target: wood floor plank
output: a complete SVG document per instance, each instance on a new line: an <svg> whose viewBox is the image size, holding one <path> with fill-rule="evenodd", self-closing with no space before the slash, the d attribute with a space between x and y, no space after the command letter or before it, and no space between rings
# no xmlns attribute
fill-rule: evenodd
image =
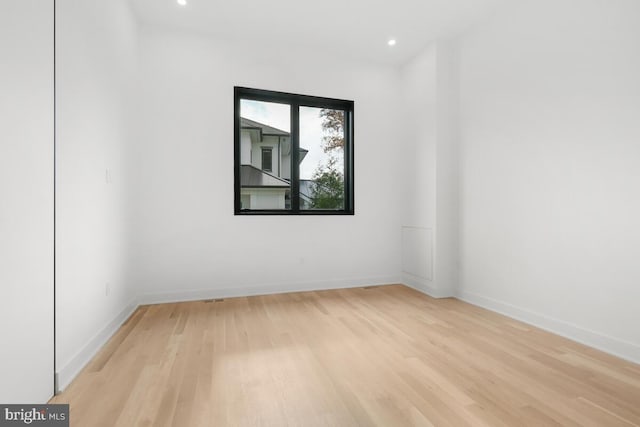
<svg viewBox="0 0 640 427"><path fill-rule="evenodd" d="M385 286L141 306L62 394L54 397L52 403L70 403L72 426L505 426L640 426L640 366L492 312L452 299L433 299L401 285Z"/></svg>

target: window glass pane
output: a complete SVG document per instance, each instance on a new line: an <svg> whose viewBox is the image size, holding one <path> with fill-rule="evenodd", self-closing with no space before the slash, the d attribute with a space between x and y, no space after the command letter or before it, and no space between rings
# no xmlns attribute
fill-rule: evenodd
<svg viewBox="0 0 640 427"><path fill-rule="evenodd" d="M272 159L272 154L273 150L272 147L262 147L262 170L266 172L272 172L272 168L273 164Z"/></svg>
<svg viewBox="0 0 640 427"><path fill-rule="evenodd" d="M240 124L240 155L241 209L254 210L258 209L279 210L291 209L291 147L290 124L290 105L241 99Z"/></svg>
<svg viewBox="0 0 640 427"><path fill-rule="evenodd" d="M323 209L328 210L344 210L345 193L344 180L344 148L345 140L344 125L345 111L312 107L300 107L300 209L309 210Z"/></svg>

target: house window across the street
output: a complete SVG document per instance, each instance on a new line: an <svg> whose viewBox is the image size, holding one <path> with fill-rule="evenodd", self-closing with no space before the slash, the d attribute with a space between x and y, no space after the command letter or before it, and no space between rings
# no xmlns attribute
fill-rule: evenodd
<svg viewBox="0 0 640 427"><path fill-rule="evenodd" d="M272 148L262 147L262 170L266 172L272 172Z"/></svg>
<svg viewBox="0 0 640 427"><path fill-rule="evenodd" d="M254 89L235 87L234 105L235 115L235 160L234 211L236 215L249 214L272 214L293 215L312 214L353 214L353 117L354 101L343 100Z"/></svg>

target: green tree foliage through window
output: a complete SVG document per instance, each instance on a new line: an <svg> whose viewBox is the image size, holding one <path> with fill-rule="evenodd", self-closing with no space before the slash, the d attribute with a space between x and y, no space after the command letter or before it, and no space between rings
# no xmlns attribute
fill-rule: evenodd
<svg viewBox="0 0 640 427"><path fill-rule="evenodd" d="M314 185L311 200L311 207L317 209L342 209L344 205L344 180L343 173L337 169L336 164L337 161L335 157L332 157L327 164L319 167L315 172L313 177Z"/></svg>

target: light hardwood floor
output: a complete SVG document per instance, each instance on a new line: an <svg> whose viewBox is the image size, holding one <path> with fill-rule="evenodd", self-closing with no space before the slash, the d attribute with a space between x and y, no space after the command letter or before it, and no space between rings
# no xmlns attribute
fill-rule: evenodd
<svg viewBox="0 0 640 427"><path fill-rule="evenodd" d="M452 299L435 300L400 285L144 306L141 306L69 387L51 402L71 404L71 426L326 426L526 426L621 426L640 425L640 365L633 364L483 309Z"/></svg>

